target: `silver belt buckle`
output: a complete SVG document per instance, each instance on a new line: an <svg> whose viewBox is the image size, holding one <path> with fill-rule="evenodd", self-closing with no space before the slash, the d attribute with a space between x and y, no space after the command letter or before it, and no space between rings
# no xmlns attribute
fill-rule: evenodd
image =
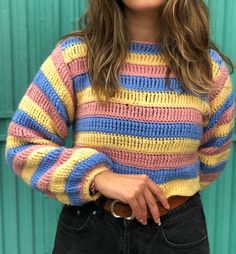
<svg viewBox="0 0 236 254"><path fill-rule="evenodd" d="M123 217L118 215L114 212L114 207L115 203L119 203L117 202L121 203L125 204L126 203L119 201L121 200L115 199L114 199L111 204L111 207L110 205L112 215L117 218L124 218L128 220L133 220L135 216L133 213L133 211L131 215L132 216L127 217Z"/></svg>

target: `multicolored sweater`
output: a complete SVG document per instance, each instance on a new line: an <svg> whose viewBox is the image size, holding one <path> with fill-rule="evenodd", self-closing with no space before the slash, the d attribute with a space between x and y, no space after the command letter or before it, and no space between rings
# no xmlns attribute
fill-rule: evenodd
<svg viewBox="0 0 236 254"><path fill-rule="evenodd" d="M174 195L184 195L189 196L204 189L215 180L216 180L224 169L230 152L234 124L235 100L232 89L232 84L226 66L218 53L210 48L209 51L212 61L214 84L212 91L205 97L197 96L184 89L173 73L171 73L171 90L167 87L165 75L167 66L163 57L160 44L137 41L130 41L128 54L120 72L120 91L105 105L100 105L96 96L92 93L90 80L86 63L86 54L87 50L85 42L76 37L71 37L57 44L41 66L20 102L8 128L5 154L7 163L14 173L32 188L36 188L51 198L55 199L64 204L79 205L95 200L103 194L99 192L93 194L88 190L95 176L101 172L108 170L121 174L146 174L159 185L167 197ZM73 129L73 148L65 147L65 141L70 125Z"/></svg>

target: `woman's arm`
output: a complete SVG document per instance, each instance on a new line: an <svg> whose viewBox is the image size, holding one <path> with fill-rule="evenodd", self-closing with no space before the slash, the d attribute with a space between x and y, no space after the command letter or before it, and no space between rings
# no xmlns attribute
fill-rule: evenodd
<svg viewBox="0 0 236 254"><path fill-rule="evenodd" d="M7 135L5 155L7 163L14 173L23 179L28 185L41 191L47 195L63 203L75 205L79 205L86 202L97 199L102 193L97 192L93 196L89 190L90 185L97 174L112 168L112 161L104 154L92 148L66 148L63 143L68 134L68 129L75 119L76 107L76 94L74 93L73 84L69 68L65 61L63 53L64 48L62 43L58 43L54 49L41 66L20 102L16 111L9 125Z"/></svg>
<svg viewBox="0 0 236 254"><path fill-rule="evenodd" d="M210 50L210 55L212 59L213 73L214 87L208 96L211 113L204 125L203 132L203 136L198 151L200 163L200 178L201 190L205 189L210 184L219 177L221 173L225 168L229 156L232 143L233 130L235 122L235 97L233 93L232 84L228 71L224 62L220 55L215 50Z"/></svg>

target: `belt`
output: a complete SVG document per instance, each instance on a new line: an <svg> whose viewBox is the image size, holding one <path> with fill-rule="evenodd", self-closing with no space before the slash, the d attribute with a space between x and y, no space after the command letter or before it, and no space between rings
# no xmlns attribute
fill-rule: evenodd
<svg viewBox="0 0 236 254"><path fill-rule="evenodd" d="M129 220L131 220L135 217L129 204L123 202L117 199L111 199L104 196L102 196L93 202L95 202L95 203L111 213L114 217L119 218L125 218ZM160 216L161 216L167 213L171 210L175 208L185 202L193 196L184 196L174 195L176 196L172 196L167 199L170 206L169 210L164 207L158 199L157 201L157 205L159 210ZM152 218L152 215L150 211L148 205L147 207L147 218Z"/></svg>

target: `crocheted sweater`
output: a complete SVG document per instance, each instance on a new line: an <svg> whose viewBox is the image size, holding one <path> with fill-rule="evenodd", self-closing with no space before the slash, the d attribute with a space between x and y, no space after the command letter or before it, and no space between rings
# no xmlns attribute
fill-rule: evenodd
<svg viewBox="0 0 236 254"><path fill-rule="evenodd" d="M146 174L161 188L167 198L173 195L184 195L189 196L204 189L217 179L224 169L230 153L234 123L235 104L231 80L225 64L220 56L216 51L209 49L213 69L214 87L207 96L197 96L184 88L172 72L170 85L172 90L167 87L165 74L167 66L163 57L160 44L130 40L128 55L121 68L119 77L120 85L120 91L104 105L99 104L96 95L92 93L90 80L86 63L87 46L81 38L71 37L56 44L49 56L45 59L21 100L9 124L7 136L5 155L7 163L14 173L32 188L39 190L47 196L65 204L80 205L97 199L102 194L98 192L94 194L90 192L90 186L95 176L101 172L109 170L121 174ZM65 141L70 125L73 131L73 147L65 147Z"/></svg>

